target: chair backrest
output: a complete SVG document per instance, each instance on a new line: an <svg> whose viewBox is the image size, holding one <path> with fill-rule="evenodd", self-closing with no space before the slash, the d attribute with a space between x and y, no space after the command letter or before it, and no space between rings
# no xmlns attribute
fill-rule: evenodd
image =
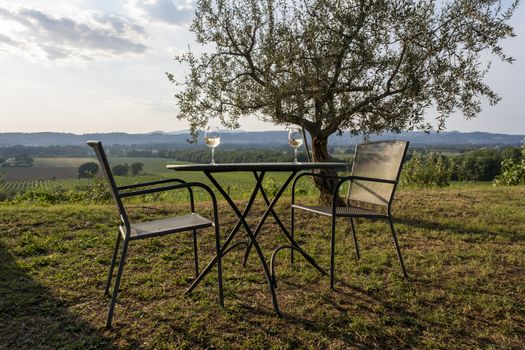
<svg viewBox="0 0 525 350"><path fill-rule="evenodd" d="M108 161L103 147L101 141L95 141L91 140L86 143L94 149L96 155L100 165L101 170L108 183L110 190L110 192L115 202L123 223L128 224L128 219L122 201L119 195L118 188L115 181Z"/></svg>
<svg viewBox="0 0 525 350"><path fill-rule="evenodd" d="M407 141L377 141L357 145L354 158L351 175L374 178L393 181L398 181L409 144ZM347 200L358 201L378 205L389 206L393 197L397 183L383 183L360 180L353 180L349 188Z"/></svg>

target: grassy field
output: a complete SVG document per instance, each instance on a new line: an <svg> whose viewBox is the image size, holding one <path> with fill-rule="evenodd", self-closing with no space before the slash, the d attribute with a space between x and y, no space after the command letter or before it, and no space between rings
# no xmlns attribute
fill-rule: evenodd
<svg viewBox="0 0 525 350"><path fill-rule="evenodd" d="M12 195L30 190L39 189L53 190L60 189L74 189L91 184L93 180L76 178L77 172L73 167L77 167L86 162L97 160L89 158L35 158L33 168L19 168L7 169L0 174L0 192L4 191ZM176 177L188 181L198 181L212 185L202 172L176 172L165 167L169 164L182 164L182 162L164 158L144 158L122 157L113 157L109 159L111 166L127 163L140 162L144 164L143 174L135 176L128 176L116 177L117 186ZM253 186L255 181L252 173L223 173L216 175L217 179L234 198L244 198L250 195L249 189ZM277 184L284 181L287 175L282 173L267 173L265 185L271 192L279 189ZM172 192L161 195L159 199L170 201L176 201L186 198L186 192ZM302 188L303 193L314 193L314 187L308 183L303 183ZM68 173L71 178L62 178L64 173ZM54 175L58 178L53 179Z"/></svg>
<svg viewBox="0 0 525 350"><path fill-rule="evenodd" d="M90 180L76 178L77 172L71 167L77 167L86 162L97 160L89 158L34 158L34 167L6 169L0 172L0 190L12 193L19 193L29 190L42 188L51 190L59 188L71 189L89 184ZM199 172L177 172L165 168L167 164L183 164L180 162L164 158L110 157L109 161L112 166L119 164L139 162L144 164L143 174L135 176L116 177L117 185L123 185L175 177L190 181L198 181L210 184L205 175ZM250 195L246 189L253 185L254 179L252 173L225 173L217 175L218 181L237 198L242 198ZM277 188L274 184L285 180L286 174L280 173L268 173L266 177L266 186L271 190ZM162 197L166 200L179 200L186 197L170 193ZM309 185L302 190L312 192L314 187ZM70 178L63 179L65 173L69 174ZM58 178L53 179L54 175Z"/></svg>
<svg viewBox="0 0 525 350"><path fill-rule="evenodd" d="M284 252L277 263L278 297L284 315L281 319L273 313L262 271L253 253L246 268L241 267L242 251L233 251L224 258L226 308L217 306L215 273L210 274L191 296L185 297L182 293L192 280L191 238L186 235L164 237L131 243L113 330L104 330L107 301L102 295L114 241L116 217L114 205L59 205L49 206L1 205L0 213L0 348L12 349L55 348L83 349L106 348L232 348L247 349L270 348L280 349L413 348L474 349L478 348L521 349L525 341L525 187L462 186L453 188L424 190L401 190L394 208L400 242L410 277L406 282L402 278L387 226L384 222L358 221L357 229L362 249L362 260L356 260L347 226L343 221L338 224L337 273L336 291L330 291L328 279L298 258L292 269ZM302 214L299 223L299 242L324 266L328 266L329 256L328 220ZM157 202L146 205L131 204L132 217L142 219L183 211L183 206ZM276 246L284 242L270 219L260 237L267 258ZM202 231L199 240L202 263L214 253L211 231ZM224 236L236 221L225 204L221 202L221 222ZM286 219L289 199L285 198L278 210ZM201 202L198 211L209 214L209 203Z"/></svg>
<svg viewBox="0 0 525 350"><path fill-rule="evenodd" d="M109 161L111 166L119 164L139 162L144 164L144 168L143 172L147 174L162 175L170 174L172 172L164 167L168 164L174 164L181 163L171 159L163 158L137 157L109 157ZM51 158L40 157L42 158L34 158L34 167L78 167L82 164L88 162L97 162L96 158L89 158L85 157L73 158L63 157Z"/></svg>

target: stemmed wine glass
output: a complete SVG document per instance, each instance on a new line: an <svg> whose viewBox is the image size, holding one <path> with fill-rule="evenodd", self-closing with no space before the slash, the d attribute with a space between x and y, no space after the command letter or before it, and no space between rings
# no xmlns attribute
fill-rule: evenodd
<svg viewBox="0 0 525 350"><path fill-rule="evenodd" d="M298 148L302 145L303 141L303 137L302 133L300 129L295 127L293 127L289 129L288 138L288 142L291 147L294 148L294 163L298 163L297 156L298 152Z"/></svg>
<svg viewBox="0 0 525 350"><path fill-rule="evenodd" d="M220 134L218 126L208 126L205 131L205 133L204 137L206 145L210 148L211 148L211 164L216 164L214 160L214 150L220 143Z"/></svg>

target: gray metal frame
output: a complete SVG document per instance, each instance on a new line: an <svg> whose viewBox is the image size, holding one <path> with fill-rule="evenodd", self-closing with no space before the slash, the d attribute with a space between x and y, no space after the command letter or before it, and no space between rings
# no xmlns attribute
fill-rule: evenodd
<svg viewBox="0 0 525 350"><path fill-rule="evenodd" d="M273 209L283 193L299 171L309 169L346 169L346 163L230 163L228 164L201 164L179 165L168 165L167 168L179 171L202 171L226 200L239 219L237 223L224 242L221 251L222 257L237 246L245 245L246 247L243 263L245 265L252 246L254 247L268 284L274 310L280 317L281 315L276 294L276 280L274 272L275 258L276 253L283 249L291 249L298 252L313 266L323 274L327 273L320 267L314 259L299 246ZM215 178L212 173L229 172L234 171L252 171L256 183L247 204L242 212L229 195ZM272 254L270 264L268 264L257 241L257 237L265 221L269 215L273 216L281 231L290 242L290 244L276 249ZM265 174L269 171L291 172L288 178L284 181L275 197L270 201L262 185ZM250 227L246 220L250 210L259 191L267 207L254 230ZM217 256L215 256L188 289L185 293L190 293L196 287L217 261ZM248 234L248 241L243 241L231 244L242 225Z"/></svg>
<svg viewBox="0 0 525 350"><path fill-rule="evenodd" d="M195 277L199 276L199 268L196 233L198 229L210 227L214 227L216 252L220 252L221 247L217 203L216 198L212 190L204 184L196 182L188 182L178 179L168 179L117 187L101 142L97 141L88 141L87 144L94 149L104 175L109 185L111 194L115 201L121 219L107 280L104 292L104 296L111 296L106 324L107 329L111 327L117 297L129 242L135 240L181 232L191 231L193 236L193 246ZM122 201L123 198L171 190L185 189L189 191L191 214L196 214L192 187L200 188L209 193L212 202L213 212L213 221L195 223L190 226L186 225L165 230L152 232L147 234L132 236L132 224L129 219ZM217 261L219 302L223 308L224 302L222 276L222 267L221 256L219 253ZM121 241L123 241L119 264L112 293L109 293ZM160 186L170 183L178 183L174 185Z"/></svg>
<svg viewBox="0 0 525 350"><path fill-rule="evenodd" d="M371 219L384 218L388 220L400 265L404 278L408 278L392 219L391 210L392 203L408 148L409 142L405 141L379 141L369 143L370 144L401 142L405 143L401 161L397 173L395 180L389 180L385 179L351 175L349 176L335 176L326 174L312 173L303 173L297 176L292 185L291 224L291 234L294 238L295 224L295 209L308 211L319 215L323 215L331 217L331 241L330 264L330 287L334 290L335 272L335 239L336 217L348 217L350 220L357 259L361 258L353 218L367 218ZM386 206L386 212L358 211L352 212L352 210L338 210L337 199L341 186L348 181L365 181L389 184L393 185L392 193ZM338 180L334 190L333 198L330 210L324 210L313 207L300 206L295 203L295 188L298 181L306 176L329 178L333 178ZM294 261L293 249L291 259L292 265ZM360 148L356 147L356 156ZM350 206L347 201L347 208Z"/></svg>

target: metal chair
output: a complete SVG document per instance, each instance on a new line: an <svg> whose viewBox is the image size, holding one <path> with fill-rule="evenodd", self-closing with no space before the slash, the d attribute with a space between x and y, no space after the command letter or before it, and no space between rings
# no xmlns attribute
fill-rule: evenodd
<svg viewBox="0 0 525 350"><path fill-rule="evenodd" d="M360 144L356 148L355 156L350 176L337 176L315 173L303 173L296 177L292 186L291 224L291 235L294 236L295 209L302 210L317 214L331 217L331 248L330 271L330 287L334 289L335 253L335 230L337 217L348 217L350 220L357 258L360 258L359 248L353 218L366 218L371 219L386 218L389 222L395 247L404 278L408 278L399 246L391 215L391 206L409 144L407 141L380 141ZM306 176L312 176L328 178L335 178L337 181L331 206L308 206L295 203L295 188L299 179ZM350 182L347 194L345 206L338 206L338 197L341 186L346 182ZM292 264L293 262L293 248L292 250Z"/></svg>
<svg viewBox="0 0 525 350"><path fill-rule="evenodd" d="M88 145L93 148L100 164L102 172L108 182L111 194L116 204L120 217L120 222L110 268L104 292L106 296L110 295L109 291L112 279L120 244L123 241L121 254L108 312L106 327L110 328L126 256L129 242L141 239L182 232L193 231L193 247L196 278L199 274L196 230L204 228L215 227L215 241L217 256L219 298L220 305L224 307L224 302L222 282L222 269L220 249L220 241L217 204L215 196L211 189L202 183L188 182L178 179L169 179L123 186L117 187L101 142L97 141L87 141ZM131 223L121 199L129 197L177 189L185 189L189 191L191 214L139 223ZM211 198L213 209L213 221L196 213L194 203L192 187L199 187L208 192ZM173 185L164 185L169 183L178 183Z"/></svg>

